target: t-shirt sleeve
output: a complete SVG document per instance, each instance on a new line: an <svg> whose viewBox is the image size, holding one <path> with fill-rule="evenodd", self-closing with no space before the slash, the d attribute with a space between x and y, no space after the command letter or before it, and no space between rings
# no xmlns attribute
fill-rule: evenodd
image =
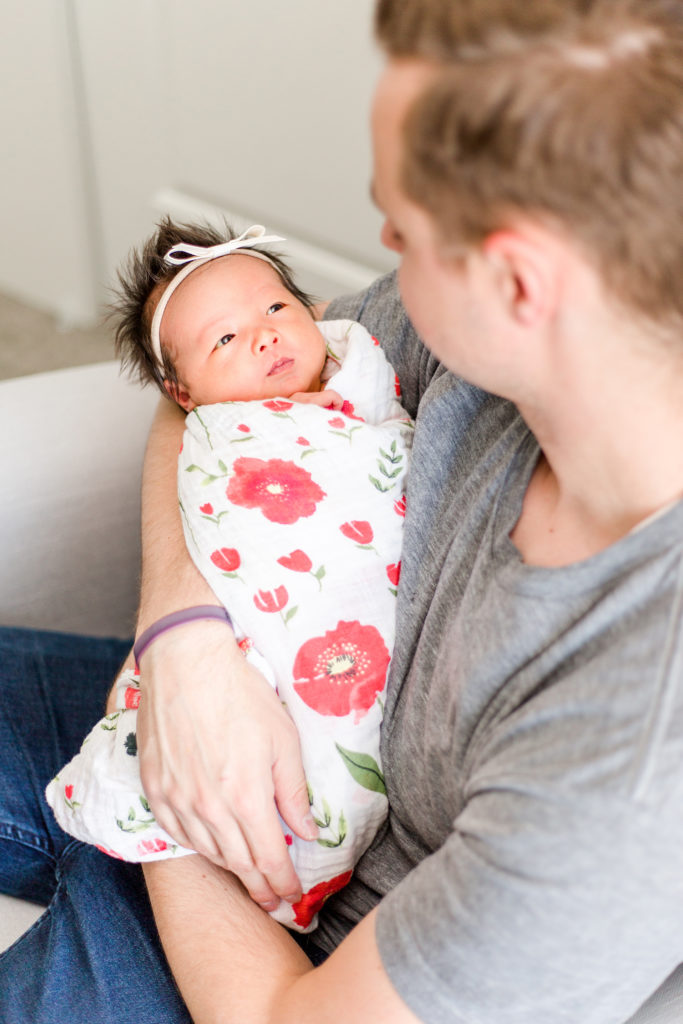
<svg viewBox="0 0 683 1024"><path fill-rule="evenodd" d="M627 709L614 715L608 743L590 743L591 731L603 727L586 706L574 708L572 728L553 701L531 702L482 739L469 772L467 799L444 845L420 862L381 902L376 934L382 960L395 988L420 1019L431 1024L577 1024L622 1024L683 960L683 872L681 868L683 778L680 709L663 725L656 771L643 791L630 781L620 733L631 728Z"/></svg>
<svg viewBox="0 0 683 1024"><path fill-rule="evenodd" d="M340 297L331 301L324 315L324 319L350 319L361 323L379 342L398 376L401 388L402 403L412 417L416 416L420 399L436 374L445 372L438 360L434 358L418 337L400 300L395 271L380 278L367 289L354 295Z"/></svg>

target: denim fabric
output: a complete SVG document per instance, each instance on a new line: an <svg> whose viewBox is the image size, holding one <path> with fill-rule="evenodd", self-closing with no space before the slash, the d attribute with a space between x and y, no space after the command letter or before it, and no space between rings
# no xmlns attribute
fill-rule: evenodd
<svg viewBox="0 0 683 1024"><path fill-rule="evenodd" d="M0 892L48 905L44 913L25 935L0 956L0 1024L191 1024L191 1019L171 977L159 942L139 865L123 863L71 838L59 829L43 796L47 782L77 752L85 735L102 715L107 692L130 647L130 642L25 630L0 628ZM315 965L327 957L307 935L294 936Z"/></svg>
<svg viewBox="0 0 683 1024"><path fill-rule="evenodd" d="M169 974L156 932L140 868L113 859L70 838L58 828L42 793L47 782L73 754L102 712L106 693L130 645L124 642L0 628L0 891L47 905L47 909L29 931L0 956L0 1023L14 1024L189 1024L190 1018Z"/></svg>

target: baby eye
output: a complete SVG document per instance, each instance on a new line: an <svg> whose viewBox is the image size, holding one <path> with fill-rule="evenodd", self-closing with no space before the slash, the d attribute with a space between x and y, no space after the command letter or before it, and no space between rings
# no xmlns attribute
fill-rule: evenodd
<svg viewBox="0 0 683 1024"><path fill-rule="evenodd" d="M217 349L227 344L234 338L234 334L228 334L224 336L216 343L215 348Z"/></svg>
<svg viewBox="0 0 683 1024"><path fill-rule="evenodd" d="M267 310L267 314L273 313L278 311L284 308L285 304L282 302L276 302Z"/></svg>

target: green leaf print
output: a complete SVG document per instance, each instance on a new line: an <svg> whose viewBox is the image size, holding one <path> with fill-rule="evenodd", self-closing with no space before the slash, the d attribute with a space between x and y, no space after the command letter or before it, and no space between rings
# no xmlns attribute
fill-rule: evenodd
<svg viewBox="0 0 683 1024"><path fill-rule="evenodd" d="M333 849L342 845L346 837L348 829L346 819L342 809L339 814L337 832L335 833L333 825L333 814L328 802L323 796L322 803L322 818L314 807L313 792L308 781L307 784L312 817L319 829L328 831L329 837L318 837L315 842L324 848Z"/></svg>
<svg viewBox="0 0 683 1024"><path fill-rule="evenodd" d="M286 611L285 615L283 616L283 620L286 626L298 610L298 606L294 606Z"/></svg>
<svg viewBox="0 0 683 1024"><path fill-rule="evenodd" d="M135 833L146 830L154 824L156 820L152 814L147 800L143 795L139 795L139 801L144 811L151 816L147 818L138 817L138 813L134 807L130 806L127 821L116 819L117 827L122 831L129 833Z"/></svg>
<svg viewBox="0 0 683 1024"><path fill-rule="evenodd" d="M338 744L334 744L353 778L363 788L386 795L386 788L383 775L375 759L366 753L349 751Z"/></svg>
<svg viewBox="0 0 683 1024"><path fill-rule="evenodd" d="M377 459L377 465L380 473L385 479L385 483L380 482L378 478L369 474L368 478L375 488L379 491L385 493L393 489L397 481L396 478L401 475L402 470L403 454L397 450L397 445L395 439L391 444L389 452L380 447L379 452L380 458ZM388 483L393 480L395 483Z"/></svg>
<svg viewBox="0 0 683 1024"><path fill-rule="evenodd" d="M393 485L387 487L383 486L377 478L369 474L368 478L375 488L380 492L385 493L393 489Z"/></svg>

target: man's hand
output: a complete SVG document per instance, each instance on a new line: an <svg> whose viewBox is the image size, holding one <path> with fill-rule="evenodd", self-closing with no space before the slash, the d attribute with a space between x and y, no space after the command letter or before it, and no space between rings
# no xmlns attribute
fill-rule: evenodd
<svg viewBox="0 0 683 1024"><path fill-rule="evenodd" d="M275 909L281 898L294 901L302 895L275 807L291 829L304 839L314 839L318 832L311 816L296 729L271 686L247 661L236 645L233 634L223 623L191 623L158 638L141 659L141 700L138 715L138 746L143 787L158 823L179 842L238 875L254 900L267 910Z"/></svg>

